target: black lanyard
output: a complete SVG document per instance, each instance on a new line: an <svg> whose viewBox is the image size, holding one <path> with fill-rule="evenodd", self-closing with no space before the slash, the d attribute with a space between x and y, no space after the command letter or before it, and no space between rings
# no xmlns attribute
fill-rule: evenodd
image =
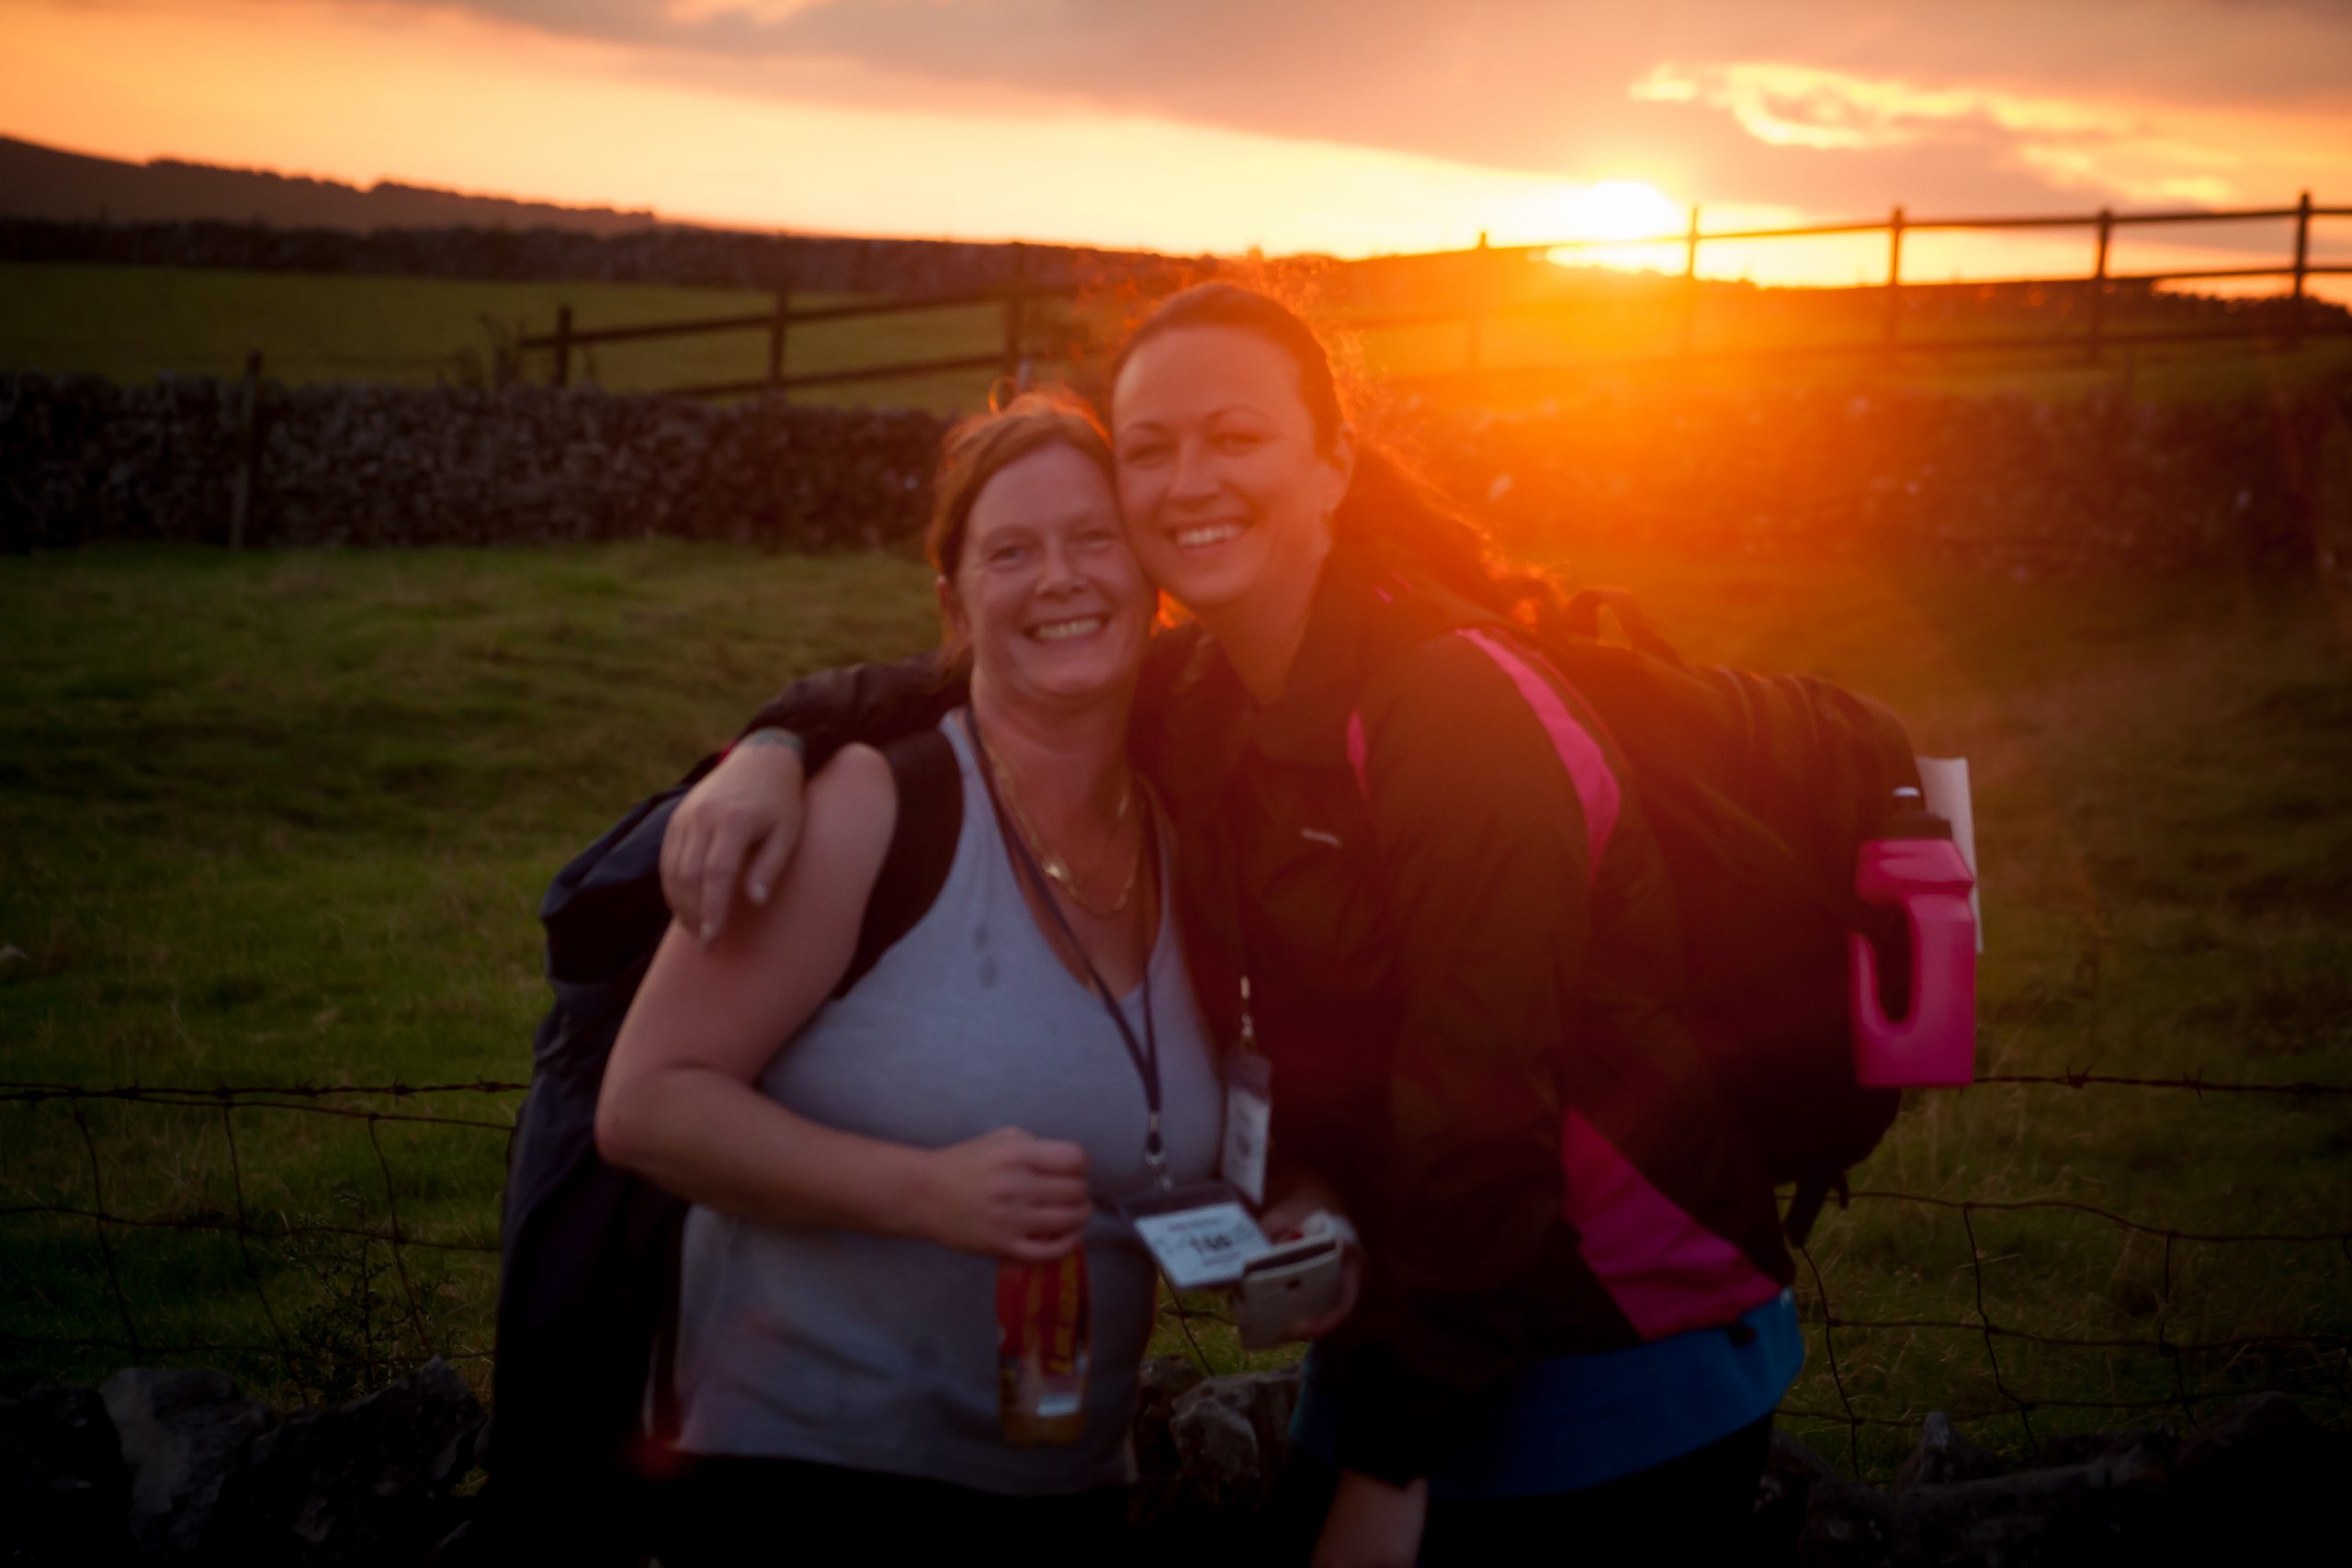
<svg viewBox="0 0 2352 1568"><path fill-rule="evenodd" d="M1118 1031L1144 1088L1148 1114L1144 1159L1158 1186L1164 1191L1172 1186L1161 1131L1161 1081L1150 985L1153 943L1146 943L1140 987L1145 1032L1140 1042L1112 991L1073 931L1017 823L1000 834L1012 844L1017 863L1038 894L1063 936L1080 957L1095 991ZM992 756L981 737L976 713L967 713L970 730L981 756L981 771L1002 829L1008 816L997 795ZM1145 852L1153 856L1152 897L1159 897L1155 825L1147 793L1138 787L1136 795L1143 803L1141 824L1145 836Z"/></svg>

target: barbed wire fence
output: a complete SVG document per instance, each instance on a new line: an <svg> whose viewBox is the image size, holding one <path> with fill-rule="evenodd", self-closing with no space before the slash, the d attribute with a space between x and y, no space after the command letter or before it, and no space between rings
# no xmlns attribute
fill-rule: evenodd
<svg viewBox="0 0 2352 1568"><path fill-rule="evenodd" d="M481 1081L464 1084L329 1086L306 1085L133 1086L103 1089L53 1082L0 1081L0 1105L63 1105L87 1171L89 1203L34 1202L0 1205L0 1223L41 1216L87 1222L121 1337L40 1336L0 1328L0 1343L121 1353L136 1363L156 1358L233 1356L277 1362L296 1388L316 1385L299 1332L288 1328L254 1247L334 1237L387 1247L399 1292L398 1309L415 1336L416 1348L379 1350L361 1324L364 1372L370 1387L391 1367L433 1359L490 1361L489 1348L439 1344L429 1324L424 1292L408 1267L409 1250L497 1256L496 1240L456 1240L413 1235L401 1222L397 1181L378 1128L386 1122L459 1128L510 1135L514 1122L485 1117L359 1107L334 1101L384 1098L431 1101L452 1095L491 1096L523 1092L528 1085ZM361 1122L381 1182L385 1224L379 1226L304 1220L257 1224L249 1197L238 1115L256 1111L279 1111ZM123 1214L108 1205L98 1140L84 1107L95 1103L126 1103L162 1108L218 1110L227 1155L233 1217ZM273 1343L170 1343L142 1332L119 1265L114 1233L128 1230L233 1235L243 1269ZM9 1146L23 1148L26 1140L11 1136Z"/></svg>
<svg viewBox="0 0 2352 1568"><path fill-rule="evenodd" d="M0 1106L63 1106L87 1168L89 1202L43 1201L0 1205L0 1223L40 1218L86 1222L121 1337L50 1337L0 1328L0 1341L51 1349L107 1350L141 1362L153 1358L228 1355L275 1359L296 1386L304 1386L305 1354L273 1298L254 1247L323 1235L386 1246L415 1349L385 1351L368 1365L368 1374L432 1359L489 1361L490 1348L437 1343L407 1255L413 1250L496 1255L496 1241L422 1237L403 1225L394 1172L379 1131L387 1122L512 1134L512 1120L355 1105L361 1099L439 1105L458 1098L522 1094L528 1084L484 1080L429 1084L151 1086L96 1088L63 1083L0 1080ZM1978 1215L2037 1212L2071 1213L2163 1245L2161 1297L2169 1299L2177 1246L2335 1245L2352 1266L2352 1229L2215 1231L2146 1220L2066 1198L1976 1200L1879 1189L1855 1189L1851 1203L1915 1205L1957 1214L1967 1252L1969 1310L1961 1316L1850 1317L1839 1314L1811 1247L1800 1248L1803 1321L1818 1330L1838 1410L1781 1405L1781 1416L1845 1427L1853 1473L1864 1474L1861 1437L1865 1427L1912 1427L1919 1414L1885 1415L1858 1409L1838 1351L1839 1332L1934 1331L1980 1339L1997 1404L1946 1413L1957 1424L2015 1418L2030 1450L2041 1446L2034 1417L2042 1411L2096 1411L2118 1415L2177 1410L2191 1427L2216 1404L2275 1388L2275 1384L2191 1387L2186 1358L2256 1350L2308 1352L2312 1373L2333 1372L2333 1387L2309 1377L2286 1393L2344 1404L2352 1397L2352 1328L2176 1340L2159 1315L2152 1337L2052 1336L1996 1320L1987 1304ZM237 1126L241 1113L273 1111L362 1122L382 1187L383 1225L254 1221ZM123 1214L112 1210L107 1197L99 1144L84 1107L98 1102L219 1111L233 1196L233 1217ZM146 1230L232 1234L272 1343L167 1343L142 1333L117 1259L116 1234ZM2173 1392L2161 1397L2092 1399L2043 1395L2012 1385L2001 1354L2004 1342L2073 1351L2142 1351L2168 1366ZM2056 1074L1984 1074L1976 1083L2066 1089L2126 1089L2316 1100L2352 1098L2352 1083L2230 1081L2204 1077L2143 1077L2070 1070ZM1163 1304L1204 1371L1211 1369L1193 1330L1197 1322L1232 1323L1216 1309L1170 1298Z"/></svg>

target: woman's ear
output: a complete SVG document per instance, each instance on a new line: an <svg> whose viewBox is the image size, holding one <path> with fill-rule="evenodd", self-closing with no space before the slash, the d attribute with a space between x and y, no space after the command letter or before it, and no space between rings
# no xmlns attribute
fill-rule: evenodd
<svg viewBox="0 0 2352 1568"><path fill-rule="evenodd" d="M1351 426L1340 424L1332 435L1326 459L1333 476L1334 484L1326 511L1327 517L1336 512L1347 494L1352 480L1356 454L1354 433Z"/></svg>

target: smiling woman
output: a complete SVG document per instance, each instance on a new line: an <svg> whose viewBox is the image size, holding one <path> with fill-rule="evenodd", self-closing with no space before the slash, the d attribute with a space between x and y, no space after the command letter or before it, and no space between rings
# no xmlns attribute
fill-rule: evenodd
<svg viewBox="0 0 2352 1568"><path fill-rule="evenodd" d="M957 660L984 662L1034 700L1094 694L1108 683L1132 680L1150 623L1153 600L1127 543L1100 462L1091 455L1101 442L1084 411L1044 403L1017 419L978 420L950 436L938 484L944 504L927 542L950 649Z"/></svg>
<svg viewBox="0 0 2352 1568"><path fill-rule="evenodd" d="M1166 824L1126 759L1128 709L1156 600L1120 530L1102 430L1080 407L1035 394L951 431L935 487L931 549L944 619L972 670L968 705L906 745L846 749L808 787L807 840L774 891L708 941L673 921L621 1027L597 1102L596 1142L605 1158L687 1200L675 1361L681 1450L690 1461L661 1559L679 1565L740 1562L780 1511L818 1540L856 1537L878 1561L929 1560L985 1533L1016 1539L1046 1562L1096 1560L1115 1546L1140 1362L1153 1328L1154 1269L1114 1213L1120 1202L1208 1174L1220 1136L1217 1073L1173 928ZM1053 1353L1019 1348L1044 1324L1063 1325Z"/></svg>
<svg viewBox="0 0 2352 1568"><path fill-rule="evenodd" d="M1283 349L1238 325L1215 323L1134 342L1116 380L1120 502L1138 556L1160 586L1199 615L1217 610L1250 592L1271 574L1311 583L1313 563L1328 545L1329 524L1352 472L1352 445L1345 430L1325 440L1298 398L1296 371ZM1263 623L1279 637L1294 639L1303 626L1304 593L1297 604Z"/></svg>

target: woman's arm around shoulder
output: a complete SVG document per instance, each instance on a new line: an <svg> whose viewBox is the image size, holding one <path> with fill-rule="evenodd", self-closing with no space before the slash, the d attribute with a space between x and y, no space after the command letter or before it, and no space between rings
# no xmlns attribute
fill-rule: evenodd
<svg viewBox="0 0 2352 1568"><path fill-rule="evenodd" d="M707 942L715 941L729 919L739 885L753 906L765 905L803 834L803 779L850 740L888 741L933 724L967 697L966 681L943 674L933 652L894 664L854 666L803 677L753 716L732 746L678 805L665 835L660 860L663 894L675 918ZM1169 697L1201 644L1198 624L1189 622L1156 635L1148 645L1135 711L1139 759L1148 768L1158 750L1159 728Z"/></svg>
<svg viewBox="0 0 2352 1568"><path fill-rule="evenodd" d="M803 833L803 777L825 767L837 751L853 741L884 742L932 726L964 699L964 682L944 675L934 651L890 665L865 664L821 671L798 679L754 715L730 748L679 804L665 836L661 859L663 892L674 916L707 942L715 940L729 919L740 879L753 906L766 904Z"/></svg>

